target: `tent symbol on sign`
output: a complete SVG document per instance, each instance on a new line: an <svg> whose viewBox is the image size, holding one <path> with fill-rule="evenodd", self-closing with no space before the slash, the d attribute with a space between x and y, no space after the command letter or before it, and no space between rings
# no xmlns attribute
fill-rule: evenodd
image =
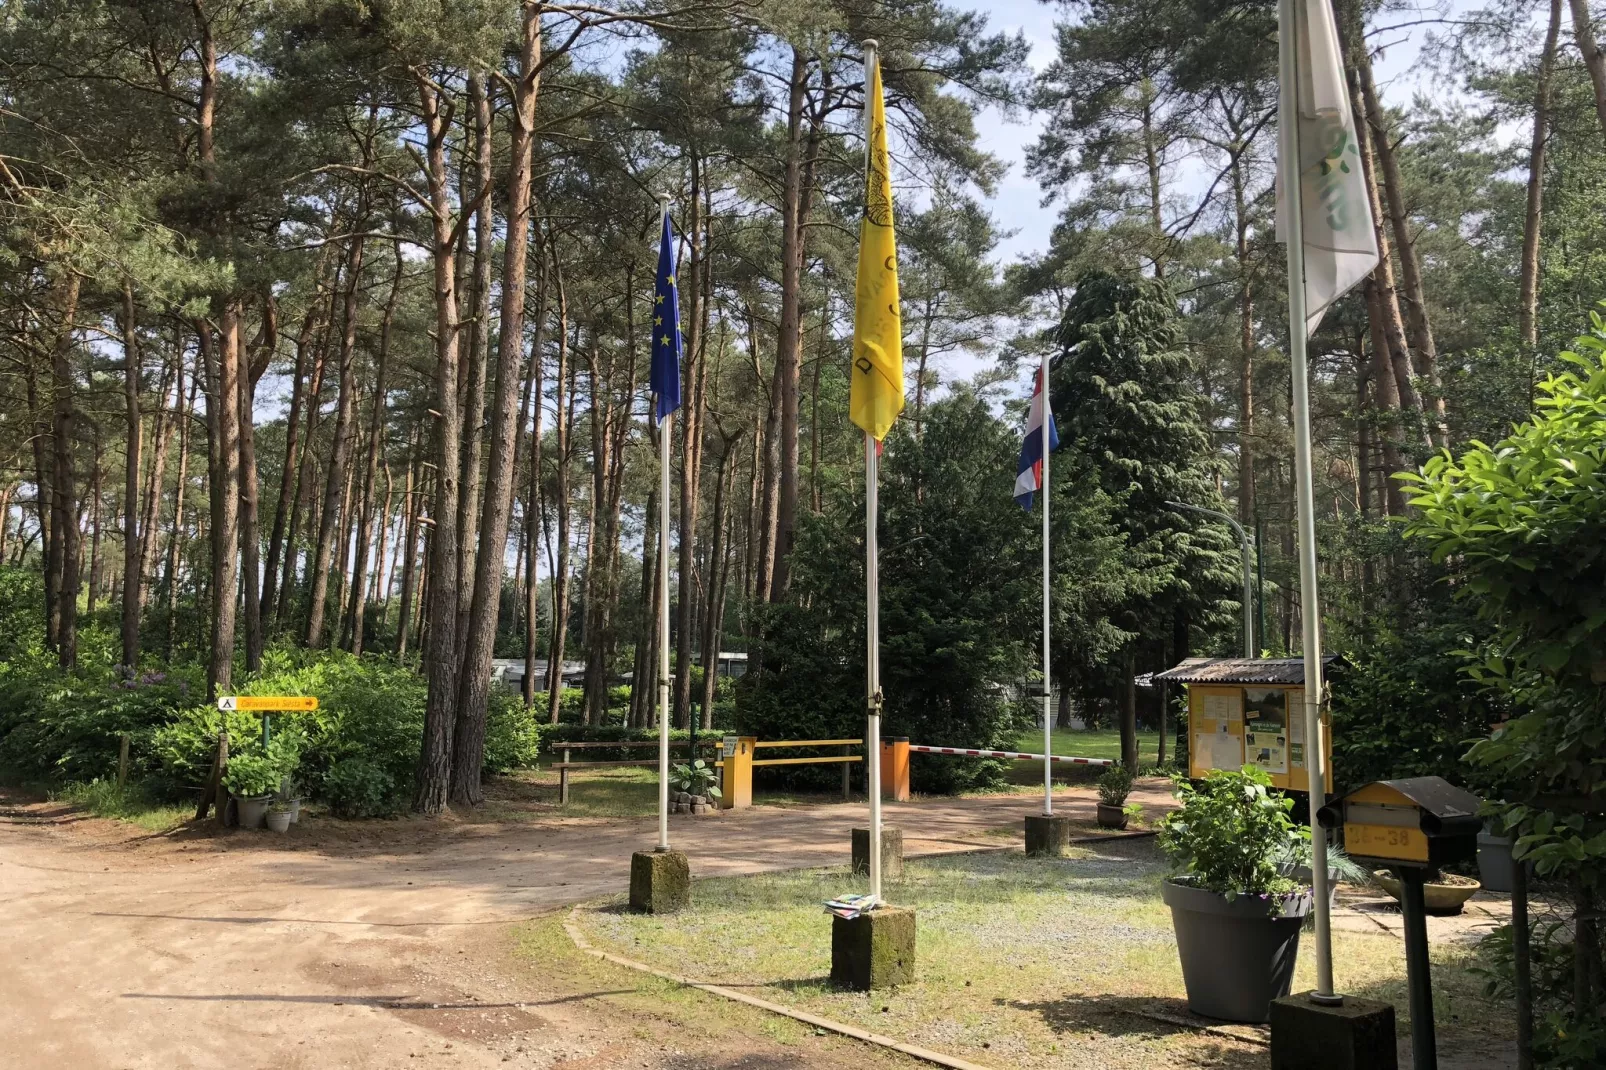
<svg viewBox="0 0 1606 1070"><path fill-rule="evenodd" d="M222 696L218 698L218 709L221 711L237 711L237 700L236 696Z"/></svg>

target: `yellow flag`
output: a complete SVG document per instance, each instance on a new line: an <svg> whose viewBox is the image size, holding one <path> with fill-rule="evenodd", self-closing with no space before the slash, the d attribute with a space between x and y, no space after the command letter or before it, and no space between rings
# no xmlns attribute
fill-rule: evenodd
<svg viewBox="0 0 1606 1070"><path fill-rule="evenodd" d="M879 59L873 60L867 90L869 151L867 155L865 209L861 225L859 259L857 271L850 414L852 421L880 442L904 407L903 362L891 182Z"/></svg>

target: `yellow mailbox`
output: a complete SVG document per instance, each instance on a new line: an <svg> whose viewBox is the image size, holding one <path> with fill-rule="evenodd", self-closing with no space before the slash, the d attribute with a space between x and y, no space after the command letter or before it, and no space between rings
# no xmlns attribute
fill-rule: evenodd
<svg viewBox="0 0 1606 1070"><path fill-rule="evenodd" d="M1482 824L1478 812L1482 802L1477 797L1437 776L1373 782L1322 808L1317 816L1324 829L1342 827L1346 849L1351 856L1391 868L1436 869L1443 864L1476 859L1476 840Z"/></svg>

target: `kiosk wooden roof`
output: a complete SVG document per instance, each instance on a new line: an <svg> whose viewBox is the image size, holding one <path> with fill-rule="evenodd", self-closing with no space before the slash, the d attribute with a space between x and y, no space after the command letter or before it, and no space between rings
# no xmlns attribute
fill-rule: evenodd
<svg viewBox="0 0 1606 1070"><path fill-rule="evenodd" d="M1253 686L1302 686L1304 682L1304 662L1302 658L1260 659L1196 657L1186 659L1178 665L1164 672L1154 674L1153 679L1157 681L1169 681L1187 684L1205 684ZM1324 665L1330 664L1337 658L1334 654L1323 657Z"/></svg>

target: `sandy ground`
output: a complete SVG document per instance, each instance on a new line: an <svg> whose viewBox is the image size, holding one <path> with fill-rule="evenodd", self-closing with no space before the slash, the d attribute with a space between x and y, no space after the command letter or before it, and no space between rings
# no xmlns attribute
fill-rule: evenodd
<svg viewBox="0 0 1606 1070"><path fill-rule="evenodd" d="M284 836L203 826L156 836L0 791L0 1065L10 1068L156 1068L581 1067L750 1068L905 1066L908 1061L831 1036L787 1036L761 1014L640 990L645 982L555 948L518 951L522 922L627 886L630 854L656 839L653 820L552 819L536 824L398 821L349 824L311 820ZM705 818L676 818L671 838L693 858L694 874L708 876L847 862L850 828L866 820L862 802L793 809L762 807ZM887 820L904 828L907 854L938 853L1006 843L995 833L1036 809L1030 796L888 804ZM1056 808L1092 825L1094 793L1080 788L1056 796ZM1157 808L1168 801L1161 781L1135 791L1134 800Z"/></svg>

